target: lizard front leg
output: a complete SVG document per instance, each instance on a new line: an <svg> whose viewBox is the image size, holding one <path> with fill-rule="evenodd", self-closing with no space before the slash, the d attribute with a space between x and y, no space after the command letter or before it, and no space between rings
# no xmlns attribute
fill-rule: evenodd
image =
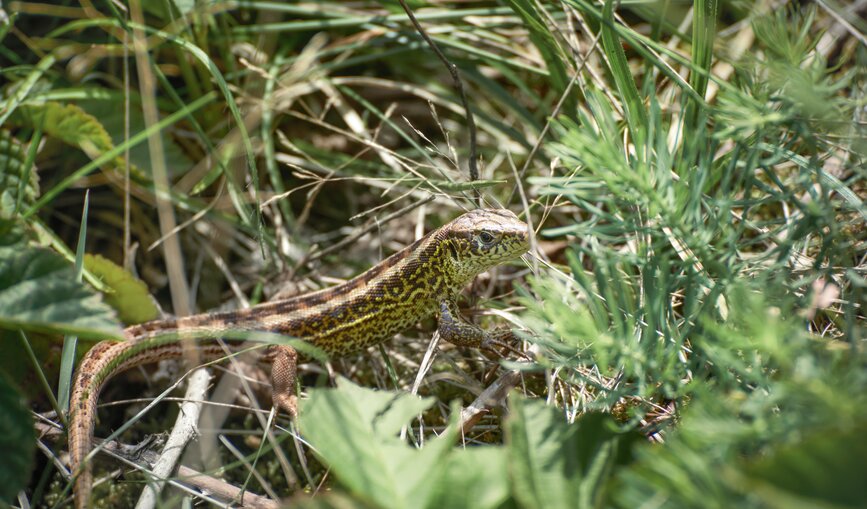
<svg viewBox="0 0 867 509"><path fill-rule="evenodd" d="M438 331L443 339L458 346L485 348L492 346L502 339L501 336L512 337L512 332L506 329L493 333L487 332L481 328L468 322L461 315L455 298L441 300L439 307Z"/></svg>

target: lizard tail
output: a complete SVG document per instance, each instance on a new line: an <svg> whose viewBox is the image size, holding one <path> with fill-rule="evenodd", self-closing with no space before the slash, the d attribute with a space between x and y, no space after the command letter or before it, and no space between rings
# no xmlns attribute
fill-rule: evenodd
<svg viewBox="0 0 867 509"><path fill-rule="evenodd" d="M137 336L139 328L131 328L126 330L127 341L102 341L85 354L74 377L70 405L68 425L68 442L75 508L84 509L88 507L92 491L93 474L89 455L92 448L98 398L105 383L113 376L135 366L153 363L165 359L179 358L183 356L183 348L177 340L162 342L152 340L157 331L146 331ZM291 416L296 416L295 375L298 354L291 347L283 345L272 345L260 359L272 363L273 404ZM202 361L206 362L226 358L226 351L221 344L209 339L198 346Z"/></svg>
<svg viewBox="0 0 867 509"><path fill-rule="evenodd" d="M74 501L76 509L87 509L92 487L92 468L87 456L90 452L94 431L96 415L96 402L104 381L99 379L100 368L108 352L117 345L123 345L123 343L104 341L94 346L84 357L74 378L70 401L71 403L68 424L68 440L71 472L74 480L73 489Z"/></svg>

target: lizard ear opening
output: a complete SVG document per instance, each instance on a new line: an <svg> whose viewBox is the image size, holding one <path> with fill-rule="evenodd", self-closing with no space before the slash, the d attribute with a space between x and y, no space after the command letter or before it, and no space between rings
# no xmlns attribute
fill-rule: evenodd
<svg viewBox="0 0 867 509"><path fill-rule="evenodd" d="M459 254L456 246L454 242L450 241L446 241L445 244L448 250L450 255L455 261L459 260Z"/></svg>

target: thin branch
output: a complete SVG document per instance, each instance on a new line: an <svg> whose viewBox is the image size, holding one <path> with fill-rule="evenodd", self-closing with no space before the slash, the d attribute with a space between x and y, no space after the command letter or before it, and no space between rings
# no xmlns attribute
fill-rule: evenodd
<svg viewBox="0 0 867 509"><path fill-rule="evenodd" d="M510 370L502 375L489 386L467 407L461 410L461 428L462 436L466 435L478 422L483 416L489 413L491 409L504 404L507 395L517 385L521 378L521 372L517 370Z"/></svg>
<svg viewBox="0 0 867 509"><path fill-rule="evenodd" d="M148 483L141 495L135 508L139 509L149 509L155 507L158 496L165 484L165 479L169 478L185 446L198 432L198 422L203 400L204 400L211 377L206 368L198 369L190 376L184 402L173 430L168 439L163 450L149 475L153 475L153 480Z"/></svg>
<svg viewBox="0 0 867 509"><path fill-rule="evenodd" d="M412 23L416 30L431 48L446 67L451 75L454 87L459 94L466 113L466 119L469 132L470 144L469 169L470 181L476 181L479 177L477 163L477 155L476 128L473 115L470 108L459 72L456 66L449 61L430 36L423 29L405 0L398 0ZM480 198L479 190L475 190L476 197Z"/></svg>

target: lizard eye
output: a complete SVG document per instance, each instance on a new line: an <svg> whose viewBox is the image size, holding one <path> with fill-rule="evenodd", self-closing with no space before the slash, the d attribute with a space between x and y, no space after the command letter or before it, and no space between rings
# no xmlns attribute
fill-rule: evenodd
<svg viewBox="0 0 867 509"><path fill-rule="evenodd" d="M492 243L493 242L495 238L493 234L487 231L483 231L479 233L479 238L483 243L488 244Z"/></svg>

